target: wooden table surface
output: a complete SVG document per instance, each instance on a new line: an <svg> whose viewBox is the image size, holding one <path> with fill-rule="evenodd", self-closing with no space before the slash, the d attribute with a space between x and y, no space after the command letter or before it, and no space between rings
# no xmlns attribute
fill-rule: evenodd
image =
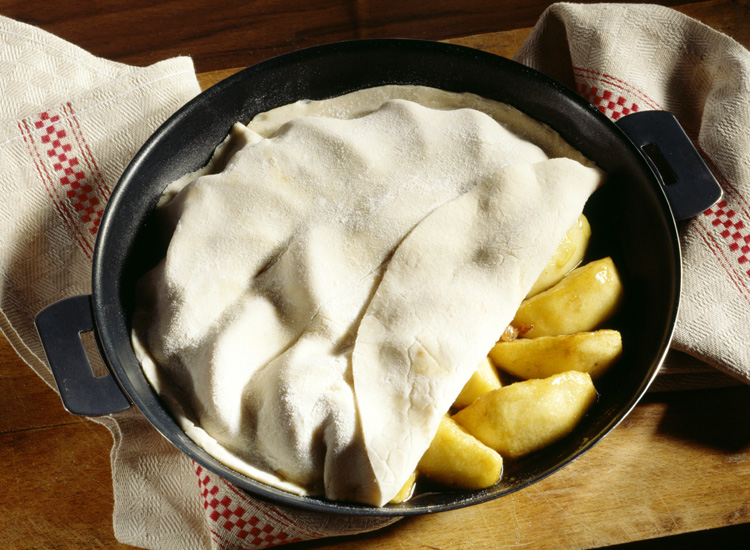
<svg viewBox="0 0 750 550"><path fill-rule="evenodd" d="M677 367L664 374L630 416L594 449L550 478L510 496L464 510L408 519L375 533L345 539L301 543L287 548L419 549L500 548L590 548L653 540L658 546L636 543L636 547L682 547L748 543L750 532L750 389L699 366L689 377L679 371L692 370L691 363L674 354L669 362ZM94 2L75 0L58 3L21 0L0 0L0 14L44 28L98 55L126 63L145 65L178 54L192 55L204 87L242 67L291 49L344 39L393 36L447 40L511 56L548 2L487 0L407 2L327 0L234 2L165 1L157 3L142 0ZM0 549L129 549L115 540L111 522L113 502L109 456L112 440L106 428L64 412L58 397L18 358L4 337L0 337L0 467L3 481L0 496ZM704 2L664 2L721 30L748 47L750 40L750 4L746 1L715 0ZM673 390L688 379L695 389Z"/></svg>

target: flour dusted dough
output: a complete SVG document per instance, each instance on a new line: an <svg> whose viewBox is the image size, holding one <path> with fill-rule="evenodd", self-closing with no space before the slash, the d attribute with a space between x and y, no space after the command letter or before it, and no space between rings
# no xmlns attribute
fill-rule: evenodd
<svg viewBox="0 0 750 550"><path fill-rule="evenodd" d="M383 506L397 493L429 444L445 411L502 331L600 179L602 174L551 130L508 106L473 96L417 87L387 86L317 102L299 102L256 117L246 126L238 123L207 167L170 184L158 208L171 239L166 258L141 281L132 339L145 373L190 437L232 468L285 490Z"/></svg>
<svg viewBox="0 0 750 550"><path fill-rule="evenodd" d="M434 436L437 425L479 363L510 320L572 222L568 212L579 210L600 181L597 172L568 159L556 159L534 164L515 164L505 167L464 194L431 213L406 237L396 250L359 327L353 355L355 388L364 432L365 445L381 491L382 502L400 488L414 467L410 454L400 455L400 450L426 449Z"/></svg>

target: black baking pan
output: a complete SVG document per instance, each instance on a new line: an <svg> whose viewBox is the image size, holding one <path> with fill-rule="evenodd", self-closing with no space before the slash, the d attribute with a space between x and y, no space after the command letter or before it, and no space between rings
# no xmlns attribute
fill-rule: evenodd
<svg viewBox="0 0 750 550"><path fill-rule="evenodd" d="M676 221L696 215L720 199L721 189L672 115L662 112L642 112L624 117L615 124L570 89L520 64L481 51L442 43L408 40L362 40L316 47L276 57L240 72L210 88L182 108L154 133L125 170L109 201L98 234L93 265L91 295L72 297L47 307L37 316L37 325L66 409L79 415L113 414L134 404L171 443L195 461L260 498L308 509L343 514L397 516L437 512L474 504L511 493L549 475L590 449L625 417L648 388L669 348L678 308L681 283L681 257ZM624 353L620 362L597 382L599 399L571 436L548 448L508 465L503 479L494 487L480 491L427 490L405 503L378 508L294 495L265 485L236 472L215 460L187 437L160 402L142 372L129 342L137 279L157 263L165 252L152 211L166 184L204 165L236 121L247 122L257 113L301 99L323 99L364 88L388 84L419 84L456 92L469 92L510 104L551 127L609 174L608 182L590 198L585 211L592 228L591 257L612 256L624 278L626 303L614 323L623 335ZM93 329L110 375L94 378L85 356L79 333Z"/></svg>

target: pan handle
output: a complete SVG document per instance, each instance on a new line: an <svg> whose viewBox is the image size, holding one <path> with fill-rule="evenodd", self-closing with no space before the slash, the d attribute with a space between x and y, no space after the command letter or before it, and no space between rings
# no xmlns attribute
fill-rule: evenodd
<svg viewBox="0 0 750 550"><path fill-rule="evenodd" d="M654 172L660 179L676 221L692 218L715 204L722 197L722 189L703 159L675 117L666 111L643 111L622 117L615 123L643 153Z"/></svg>
<svg viewBox="0 0 750 550"><path fill-rule="evenodd" d="M59 390L64 407L73 414L91 416L111 414L129 408L131 403L111 372L98 378L93 372L80 337L81 333L94 330L92 303L90 295L80 295L61 300L45 308L36 316L35 323L46 355Z"/></svg>

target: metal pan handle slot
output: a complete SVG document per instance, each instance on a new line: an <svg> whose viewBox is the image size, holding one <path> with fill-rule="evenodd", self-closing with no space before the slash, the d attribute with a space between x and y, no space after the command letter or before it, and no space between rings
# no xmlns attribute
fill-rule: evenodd
<svg viewBox="0 0 750 550"><path fill-rule="evenodd" d="M722 189L711 171L675 117L670 113L663 111L643 111L623 117L615 122L618 126L641 151L654 172L660 179L676 221L692 218L715 204L722 197Z"/></svg>
<svg viewBox="0 0 750 550"><path fill-rule="evenodd" d="M129 408L131 403L111 372L99 377L95 376L81 339L81 334L94 329L91 295L80 295L61 300L47 307L37 315L35 322L64 406L70 412L78 415L97 416L115 413Z"/></svg>

